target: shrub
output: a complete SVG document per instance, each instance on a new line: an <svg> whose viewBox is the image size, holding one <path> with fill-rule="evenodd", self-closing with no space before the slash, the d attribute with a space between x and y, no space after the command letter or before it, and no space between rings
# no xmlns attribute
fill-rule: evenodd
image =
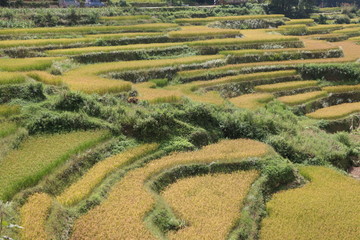
<svg viewBox="0 0 360 240"><path fill-rule="evenodd" d="M336 16L335 23L338 24L349 24L351 23L351 19L347 16L338 16L337 18Z"/></svg>
<svg viewBox="0 0 360 240"><path fill-rule="evenodd" d="M45 97L42 84L24 84L22 85L10 85L0 86L0 104L6 103L12 100L13 99L22 99L35 102L44 100L47 97Z"/></svg>

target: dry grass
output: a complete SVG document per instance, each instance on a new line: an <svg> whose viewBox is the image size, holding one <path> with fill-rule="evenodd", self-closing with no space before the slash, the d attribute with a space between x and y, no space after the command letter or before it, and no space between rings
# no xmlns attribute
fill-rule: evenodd
<svg viewBox="0 0 360 240"><path fill-rule="evenodd" d="M229 99L229 101L239 108L242 108L254 110L265 105L268 102L275 98L274 95L273 95L269 93L253 93L251 94L247 94L243 95L233 98Z"/></svg>
<svg viewBox="0 0 360 240"><path fill-rule="evenodd" d="M45 227L47 218L52 205L52 198L48 195L44 193L37 193L31 196L30 196L26 204L24 204L20 211L21 219L21 225L24 229L21 232L21 236L23 240L45 240L50 239L46 231Z"/></svg>
<svg viewBox="0 0 360 240"><path fill-rule="evenodd" d="M257 91L266 92L275 92L292 90L309 87L317 86L318 82L319 81L292 81L288 82L285 82L273 84L260 85L255 87L256 92Z"/></svg>
<svg viewBox="0 0 360 240"><path fill-rule="evenodd" d="M110 157L96 164L83 176L76 182L64 191L61 195L57 197L58 201L63 204L69 206L75 204L89 195L94 188L109 174L118 168L119 168L134 161L136 159L154 150L158 147L158 144L146 144L128 150L115 156Z"/></svg>
<svg viewBox="0 0 360 240"><path fill-rule="evenodd" d="M62 80L60 77L52 75L52 74L46 72L40 71L35 71L27 73L28 76L36 80L37 81L43 82L43 83L51 85L56 85L58 86L63 84Z"/></svg>
<svg viewBox="0 0 360 240"><path fill-rule="evenodd" d="M91 131L87 132L82 131L78 132L75 132L63 134L47 135L29 137L26 141L22 143L20 147L8 153L6 157L0 161L0 200L6 200L10 198L18 191L34 184L51 171L66 160L73 154L85 149L93 145L101 140L106 136L107 132L101 131Z"/></svg>
<svg viewBox="0 0 360 240"><path fill-rule="evenodd" d="M288 96L279 97L278 100L286 104L291 105L297 105L313 101L328 96L328 93L325 91L313 91L315 92L310 92L299 94Z"/></svg>
<svg viewBox="0 0 360 240"><path fill-rule="evenodd" d="M52 56L73 55L75 55L87 53L104 52L119 51L124 51L135 50L163 48L178 46L180 46L185 45L182 43L152 43L148 44L135 44L131 45L115 46L110 46L88 47L81 48L59 49L46 51L46 53Z"/></svg>
<svg viewBox="0 0 360 240"><path fill-rule="evenodd" d="M200 176L180 180L169 187L162 194L166 201L178 216L186 221L190 225L175 232L170 232L169 239L184 239L188 240L193 239L225 239L236 221L239 217L243 199L245 198L251 185L259 175L257 171L249 171L245 172L236 172L229 174L220 174Z"/></svg>
<svg viewBox="0 0 360 240"><path fill-rule="evenodd" d="M241 139L237 140L225 140L215 144L207 146L200 150L194 152L176 153L151 162L142 168L136 169L130 172L119 182L114 186L107 199L100 205L91 210L75 222L74 231L71 239L154 239L154 237L144 224L143 220L147 212L153 208L155 201L154 197L144 185L147 179L168 169L181 165L187 165L195 163L228 162L235 162L250 157L258 157L263 156L272 152L271 148L265 144L252 140ZM101 221L94 221L94 219L101 219Z"/></svg>
<svg viewBox="0 0 360 240"><path fill-rule="evenodd" d="M348 116L354 113L360 112L360 102L355 102L353 103L346 103L328 107L320 109L314 112L307 114L308 117L317 119L321 119L334 120L343 118Z"/></svg>
<svg viewBox="0 0 360 240"><path fill-rule="evenodd" d="M268 239L275 240L291 239L302 240L315 239L319 240L340 239L352 240L359 239L360 231L359 217L360 207L360 182L357 180L325 167L303 167L300 169L302 174L311 181L303 187L279 192L274 195L271 201L267 202L267 207L269 216L264 219L262 223L261 234L261 239L268 240Z"/></svg>

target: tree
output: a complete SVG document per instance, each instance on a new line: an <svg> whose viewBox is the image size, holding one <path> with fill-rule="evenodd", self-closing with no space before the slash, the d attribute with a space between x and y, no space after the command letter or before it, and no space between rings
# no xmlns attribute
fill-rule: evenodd
<svg viewBox="0 0 360 240"><path fill-rule="evenodd" d="M8 6L8 0L0 0L0 6L4 7Z"/></svg>
<svg viewBox="0 0 360 240"><path fill-rule="evenodd" d="M312 13L314 9L315 5L315 0L272 0L270 5L269 6L271 12L284 14L288 17L303 18L309 17L310 13Z"/></svg>

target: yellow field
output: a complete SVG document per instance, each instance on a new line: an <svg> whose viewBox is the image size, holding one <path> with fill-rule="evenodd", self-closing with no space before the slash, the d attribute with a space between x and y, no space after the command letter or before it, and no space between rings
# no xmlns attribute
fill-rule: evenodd
<svg viewBox="0 0 360 240"><path fill-rule="evenodd" d="M119 46L109 46L91 47L77 48L63 49L59 49L46 51L46 53L52 56L72 55L88 53L103 52L120 51L139 50L143 49L160 48L164 48L185 45L182 43L153 43L151 44L138 44Z"/></svg>
<svg viewBox="0 0 360 240"><path fill-rule="evenodd" d="M147 212L151 210L154 204L155 200L152 195L144 186L146 180L155 175L168 169L181 165L187 165L197 163L226 162L233 162L240 161L248 157L263 156L272 152L270 147L262 143L252 140L240 139L238 140L224 140L216 144L207 146L200 150L194 152L176 153L151 162L144 167L131 171L118 183L114 186L107 199L99 205L80 218L75 222L74 231L71 239L117 239L121 238L126 239L154 239L152 233L148 230L143 222L143 219ZM103 220L94 222L94 219L101 219Z"/></svg>
<svg viewBox="0 0 360 240"><path fill-rule="evenodd" d="M113 93L130 90L132 86L129 82L118 80L108 79L98 76L98 75L110 72L133 70L164 67L171 66L176 66L182 64L190 64L204 62L224 58L220 55L211 55L207 56L195 56L173 59L150 60L119 62L104 63L85 65L70 71L63 75L63 81L73 90L78 90L90 93L97 93L101 94L108 93Z"/></svg>
<svg viewBox="0 0 360 240"><path fill-rule="evenodd" d="M31 196L30 196L26 204L23 205L20 211L21 219L21 226L24 228L21 232L21 236L23 240L45 240L50 239L48 235L45 228L47 218L51 208L52 200L50 196L44 193L37 193Z"/></svg>
<svg viewBox="0 0 360 240"><path fill-rule="evenodd" d="M28 76L36 80L37 81L43 82L43 83L51 85L56 85L58 86L63 84L62 80L60 77L52 75L46 72L42 71L33 71L28 73L27 72L27 77Z"/></svg>
<svg viewBox="0 0 360 240"><path fill-rule="evenodd" d="M260 239L267 240L278 240L289 239L304 240L315 239L319 240L340 239L354 240L359 239L360 231L359 217L360 207L360 182L357 180L325 167L314 167L301 167L301 173L311 182L300 188L283 191L275 194L272 199L267 204L269 216L262 221L261 235Z"/></svg>
<svg viewBox="0 0 360 240"><path fill-rule="evenodd" d="M63 27L54 27L32 28L20 28L4 29L0 29L0 35L17 35L38 34L58 34L73 33L77 34L82 33L97 33L120 32L127 32L150 31L164 31L168 29L176 28L179 25L168 23L152 23L148 24L129 25L119 26L85 26Z"/></svg>
<svg viewBox="0 0 360 240"><path fill-rule="evenodd" d="M76 182L64 191L61 195L56 198L61 203L65 205L72 205L83 199L90 194L93 189L109 174L113 171L120 167L130 163L135 160L135 159L147 154L151 151L155 150L158 146L158 144L146 144L128 150L115 156L110 157L96 164L84 175Z"/></svg>
<svg viewBox="0 0 360 240"><path fill-rule="evenodd" d="M307 114L308 117L318 119L326 119L331 120L340 119L344 117L348 116L354 113L360 112L360 104L359 102L355 102L353 103L346 103L332 106L320 109L314 112Z"/></svg>
<svg viewBox="0 0 360 240"><path fill-rule="evenodd" d="M285 82L272 84L260 85L255 87L256 92L257 91L266 92L274 92L292 90L308 87L317 86L318 82L316 81L292 81L288 82Z"/></svg>
<svg viewBox="0 0 360 240"><path fill-rule="evenodd" d="M0 72L0 85L11 84L16 84L25 82L25 75L21 73L4 72Z"/></svg>
<svg viewBox="0 0 360 240"><path fill-rule="evenodd" d="M6 71L10 72L17 71L23 71L40 70L44 70L48 68L52 65L53 61L60 60L63 58L53 57L42 57L40 58L27 58L23 59L19 58L1 58L0 61L0 71Z"/></svg>
<svg viewBox="0 0 360 240"><path fill-rule="evenodd" d="M22 143L20 147L8 153L6 157L0 161L1 166L0 171L0 199L4 200L10 198L18 191L25 187L31 186L36 183L46 174L50 172L56 167L62 163L73 154L90 146L102 140L108 133L104 131L80 131L65 134L45 135L29 137L26 141Z"/></svg>
<svg viewBox="0 0 360 240"><path fill-rule="evenodd" d="M172 31L168 33L168 36L172 38L193 38L215 36L217 37L232 36L236 35L241 36L241 31L236 29L228 29L212 28L205 26L184 26L186 27L181 27L181 30L176 31Z"/></svg>
<svg viewBox="0 0 360 240"><path fill-rule="evenodd" d="M16 114L20 113L21 109L21 107L17 105L7 105L3 104L2 106L0 103L0 117L5 117L5 118L10 116Z"/></svg>
<svg viewBox="0 0 360 240"><path fill-rule="evenodd" d="M341 93L346 92L359 91L360 89L360 85L339 85L335 86L331 86L325 87L322 89L330 93Z"/></svg>
<svg viewBox="0 0 360 240"><path fill-rule="evenodd" d="M220 174L200 176L180 180L164 190L163 196L165 200L179 217L185 220L189 226L175 232L170 232L169 239L182 239L187 240L194 239L225 239L239 217L242 206L242 202L246 195L252 183L260 175L255 171L250 171L246 172L236 172L229 174Z"/></svg>
<svg viewBox="0 0 360 240"><path fill-rule="evenodd" d="M280 101L286 104L291 105L296 105L301 104L315 100L328 96L328 93L325 91L313 91L315 92L310 92L299 94L289 96L285 96L277 98Z"/></svg>

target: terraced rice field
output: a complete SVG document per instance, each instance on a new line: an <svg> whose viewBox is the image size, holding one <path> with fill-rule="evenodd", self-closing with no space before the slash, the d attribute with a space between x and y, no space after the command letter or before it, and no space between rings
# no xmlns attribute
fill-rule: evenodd
<svg viewBox="0 0 360 240"><path fill-rule="evenodd" d="M169 234L169 239L221 239L228 234L238 218L242 203L251 185L258 176L257 171L249 171L247 172L235 172L231 174L221 174L201 176L191 178L179 181L167 188L162 195L165 200L177 215L186 221L189 226L180 230Z"/></svg>
<svg viewBox="0 0 360 240"><path fill-rule="evenodd" d="M180 153L171 155L152 162L142 168L136 169L127 174L121 181L114 186L107 199L100 205L79 219L75 224L72 239L115 238L140 239L154 239L154 237L143 222L146 213L151 210L155 201L153 194L144 186L145 182L157 174L180 165L203 164L210 163L214 161L227 163L245 160L247 157L260 157L270 153L271 151L270 147L262 143L249 140L226 140L219 143L208 146L197 152ZM98 219L107 219L99 223L93 223L93 218Z"/></svg>
<svg viewBox="0 0 360 240"><path fill-rule="evenodd" d="M360 234L358 212L359 182L327 167L305 167L290 162L309 164L329 164L349 158L348 166L357 160L358 144L350 141L346 133L327 135L320 127L348 120L360 113L360 65L359 24L318 24L312 19L289 19L281 15L262 15L191 17L180 10L168 8L180 15L160 19L146 14L100 17L99 25L87 26L0 29L0 93L0 144L0 175L0 200L16 202L15 211L23 229L14 234L16 239L256 239L257 234L263 240L288 239L357 239ZM307 151L318 138L327 142L318 144L332 149L324 151ZM299 188L299 183L296 168L309 182ZM315 139L301 139L300 133L309 136ZM277 192L286 185L295 188ZM169 106L177 107L176 111L167 111ZM215 109L216 114L208 114L208 109ZM195 108L188 110L189 101ZM48 135L58 128L62 131ZM225 108L223 115L216 113Z"/></svg>
<svg viewBox="0 0 360 240"><path fill-rule="evenodd" d="M310 181L306 185L300 188L280 192L275 194L272 200L267 203L267 209L269 214L262 222L261 239L357 239L360 229L358 212L359 205L355 203L360 200L359 197L360 185L359 181L336 171L325 167L314 167L301 167L301 173Z"/></svg>
<svg viewBox="0 0 360 240"><path fill-rule="evenodd" d="M92 132L77 132L65 134L48 135L33 137L30 138L26 141L16 150L11 151L4 159L1 159L1 167L0 171L1 181L1 185L0 198L5 200L11 198L17 191L35 184L43 177L65 161L73 154L83 149L85 149L101 141L106 135L106 133L102 131L94 131ZM35 148L37 152L33 152Z"/></svg>

